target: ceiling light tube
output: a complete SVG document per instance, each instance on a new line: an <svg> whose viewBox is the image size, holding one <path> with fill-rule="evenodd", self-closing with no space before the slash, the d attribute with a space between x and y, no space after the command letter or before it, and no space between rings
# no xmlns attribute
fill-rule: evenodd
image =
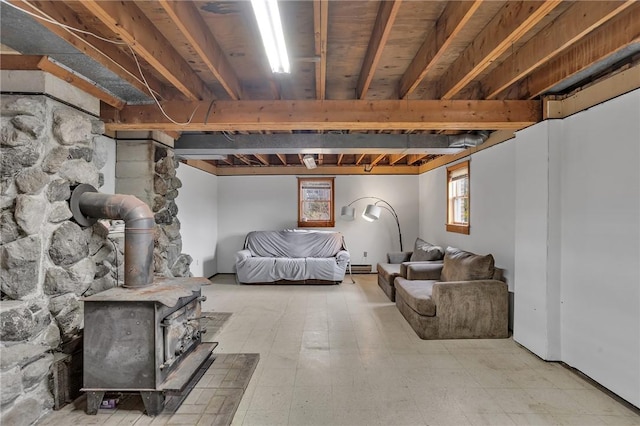
<svg viewBox="0 0 640 426"><path fill-rule="evenodd" d="M290 73L290 66L283 31L277 0L253 0L251 1L265 49L271 68L274 73Z"/></svg>

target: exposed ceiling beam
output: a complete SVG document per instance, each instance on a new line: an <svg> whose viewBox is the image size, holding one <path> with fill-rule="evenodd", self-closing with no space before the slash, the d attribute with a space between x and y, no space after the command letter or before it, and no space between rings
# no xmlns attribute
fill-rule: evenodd
<svg viewBox="0 0 640 426"><path fill-rule="evenodd" d="M50 31L82 52L145 94L149 94L149 90L140 75L136 63L128 53L123 51L116 45L87 34L79 33L52 23L42 20L36 20ZM25 2L18 0L9 0L11 4L28 11L28 6L32 8L31 12L41 15L47 18L84 31L93 31L93 27L85 23L71 8L59 1L39 1ZM167 88L158 79L151 75L145 75L149 87L162 99L175 99L178 92Z"/></svg>
<svg viewBox="0 0 640 426"><path fill-rule="evenodd" d="M276 154L276 155L280 161L281 161L282 165L286 166L287 165L286 156L283 154Z"/></svg>
<svg viewBox="0 0 640 426"><path fill-rule="evenodd" d="M389 165L394 165L399 161L407 155L405 154L390 154L389 157Z"/></svg>
<svg viewBox="0 0 640 426"><path fill-rule="evenodd" d="M323 165L324 159L324 155L320 153L319 155L318 153L317 159L318 165Z"/></svg>
<svg viewBox="0 0 640 426"><path fill-rule="evenodd" d="M326 57L327 51L328 27L328 16L329 0L313 0L314 20L314 28L315 56L320 59L315 63L316 95L316 99L321 100L325 99L326 95L326 71L327 61Z"/></svg>
<svg viewBox="0 0 640 426"><path fill-rule="evenodd" d="M270 164L269 160L268 159L265 155L261 154L253 154L255 158L259 161L264 165L269 166Z"/></svg>
<svg viewBox="0 0 640 426"><path fill-rule="evenodd" d="M356 161L355 160L355 165L359 165L364 158L366 154L360 154L359 156L358 154Z"/></svg>
<svg viewBox="0 0 640 426"><path fill-rule="evenodd" d="M134 3L126 1L108 1L86 0L79 3L84 7L124 41L144 60L188 98L192 100L213 99L214 95L189 65L178 53L160 31L153 24L149 19Z"/></svg>
<svg viewBox="0 0 640 426"><path fill-rule="evenodd" d="M374 130L407 129L436 130L440 129L477 130L520 129L540 121L542 116L540 101L454 100L383 100L379 101L347 100L299 101L250 101L182 102L171 101L162 103L165 112L177 122L191 121L187 124L176 124L163 115L155 105L127 105L120 111L103 109L101 115L110 130L186 130L206 131L279 130Z"/></svg>
<svg viewBox="0 0 640 426"><path fill-rule="evenodd" d="M640 2L635 2L626 12L619 15L602 25L559 55L529 75L519 87L522 98L532 98L544 93L561 81L589 67L632 44L640 42Z"/></svg>
<svg viewBox="0 0 640 426"><path fill-rule="evenodd" d="M208 68L219 82L227 93L234 101L242 98L242 89L241 84L235 72L227 59L226 55L208 28L206 23L193 3L185 1L165 0L159 0L160 4L188 41Z"/></svg>
<svg viewBox="0 0 640 426"><path fill-rule="evenodd" d="M337 160L337 166L340 166L343 160L344 154L339 154Z"/></svg>
<svg viewBox="0 0 640 426"><path fill-rule="evenodd" d="M483 0L477 0L475 1L462 1L448 2L440 17L438 19L434 28L428 32L425 40L402 77L400 81L399 94L401 98L405 98L414 91L429 72L439 61L455 39L481 5Z"/></svg>
<svg viewBox="0 0 640 426"><path fill-rule="evenodd" d="M389 1L381 1L379 9L360 73L356 89L356 94L359 99L365 98L390 33L400 7L402 0L393 0Z"/></svg>
<svg viewBox="0 0 640 426"><path fill-rule="evenodd" d="M373 166L377 165L380 161L386 157L386 154L379 154L371 163L370 165Z"/></svg>
<svg viewBox="0 0 640 426"><path fill-rule="evenodd" d="M427 156L425 155L427 154L413 154L407 156L407 165L412 165Z"/></svg>
<svg viewBox="0 0 640 426"><path fill-rule="evenodd" d="M247 159L245 155L237 154L239 155L235 155L236 158L245 164L251 166L251 164L250 160Z"/></svg>
<svg viewBox="0 0 640 426"><path fill-rule="evenodd" d="M571 7L511 55L488 75L482 80L482 86L486 99L493 99L510 86L527 75L566 48L579 40L593 30L631 6L636 1L607 2L574 2Z"/></svg>
<svg viewBox="0 0 640 426"><path fill-rule="evenodd" d="M366 172L363 166L325 166L312 169L308 169L303 166L299 165L298 166L254 167L241 166L231 167L218 167L215 174L219 176L260 175L308 175L312 176L323 175L415 175L419 174L420 166L409 166L401 165L392 167L384 165L368 168Z"/></svg>
<svg viewBox="0 0 640 426"><path fill-rule="evenodd" d="M548 0L543 2L523 1L514 2L508 1L501 10L475 39L452 65L443 77L441 84L441 99L451 99L463 89L493 62L495 61L562 2L555 0Z"/></svg>
<svg viewBox="0 0 640 426"><path fill-rule="evenodd" d="M76 87L94 97L119 110L125 105L126 102L106 92L102 89L91 82L52 61L45 55L38 63L38 68L43 71L47 72Z"/></svg>
<svg viewBox="0 0 640 426"><path fill-rule="evenodd" d="M98 86L66 68L59 65L46 56L32 55L10 55L2 54L0 57L0 69L7 70L40 70L49 73L89 94L115 108L120 109L125 105L124 101L108 93Z"/></svg>
<svg viewBox="0 0 640 426"><path fill-rule="evenodd" d="M303 155L302 154L298 154L298 157L300 164L304 164L303 157Z"/></svg>

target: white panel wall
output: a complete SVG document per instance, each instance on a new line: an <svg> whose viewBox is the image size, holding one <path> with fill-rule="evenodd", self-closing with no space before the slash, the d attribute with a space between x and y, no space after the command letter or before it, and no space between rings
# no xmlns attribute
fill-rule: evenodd
<svg viewBox="0 0 640 426"><path fill-rule="evenodd" d="M339 219L340 207L361 196L375 196L386 200L396 209L400 220L405 250L411 249L417 235L418 223L417 217L418 205L418 178L414 176L337 176L335 181L336 225L334 229L343 233L354 264L364 263L374 265L385 260L387 251L399 251L397 226L391 214L383 210L381 220L371 223L362 220L359 215L368 203L365 199L354 204L357 211L356 220L352 222L344 222ZM242 248L246 234L253 230L275 230L297 228L297 180L296 176L222 176L218 178L219 204L218 273L234 273L235 253ZM367 258L363 257L366 250Z"/></svg>
<svg viewBox="0 0 640 426"><path fill-rule="evenodd" d="M551 122L547 121L518 132L514 143L516 151L515 237L515 282L514 339L545 360L560 360L559 291L558 271L553 266L559 255L560 247L558 243L551 244L551 238L559 238L559 230L557 226L560 220L558 210L560 202L549 194L557 192L560 184L558 175L550 167L550 157L557 157L557 144L552 144L550 134L561 129L561 122Z"/></svg>
<svg viewBox="0 0 640 426"><path fill-rule="evenodd" d="M562 314L563 360L596 380L635 405L640 407L640 166L640 89L566 119L562 155Z"/></svg>
<svg viewBox="0 0 640 426"><path fill-rule="evenodd" d="M181 163L176 174L183 184L176 201L179 210L178 217L181 223L181 233L183 244L182 252L189 254L193 259L190 269L194 276L210 277L217 273L216 246L218 239L218 177Z"/></svg>
<svg viewBox="0 0 640 426"><path fill-rule="evenodd" d="M446 167L442 167L420 175L419 180L420 203L419 210L419 235L426 240L444 247L451 246L481 254L492 254L498 267L505 269L505 275L510 288L513 289L514 264L514 243L515 151L514 144L509 141L471 155L470 168L471 183L470 192L470 236L446 231Z"/></svg>

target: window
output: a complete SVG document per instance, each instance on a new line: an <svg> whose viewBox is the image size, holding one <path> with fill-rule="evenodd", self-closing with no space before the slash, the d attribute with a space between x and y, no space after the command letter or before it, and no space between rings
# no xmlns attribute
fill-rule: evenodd
<svg viewBox="0 0 640 426"><path fill-rule="evenodd" d="M447 168L447 222L446 227L447 231L465 234L469 234L470 204L470 176L469 161L465 161Z"/></svg>
<svg viewBox="0 0 640 426"><path fill-rule="evenodd" d="M335 227L334 202L334 177L329 178L298 178L298 227Z"/></svg>

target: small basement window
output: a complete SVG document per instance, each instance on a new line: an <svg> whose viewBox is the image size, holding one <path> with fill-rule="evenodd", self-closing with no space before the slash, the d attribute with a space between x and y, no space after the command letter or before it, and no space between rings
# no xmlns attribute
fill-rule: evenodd
<svg viewBox="0 0 640 426"><path fill-rule="evenodd" d="M455 232L465 234L469 234L470 230L470 174L469 161L465 161L447 168L447 219L446 230L450 232Z"/></svg>
<svg viewBox="0 0 640 426"><path fill-rule="evenodd" d="M298 227L335 227L334 200L334 177L328 178L298 178Z"/></svg>

